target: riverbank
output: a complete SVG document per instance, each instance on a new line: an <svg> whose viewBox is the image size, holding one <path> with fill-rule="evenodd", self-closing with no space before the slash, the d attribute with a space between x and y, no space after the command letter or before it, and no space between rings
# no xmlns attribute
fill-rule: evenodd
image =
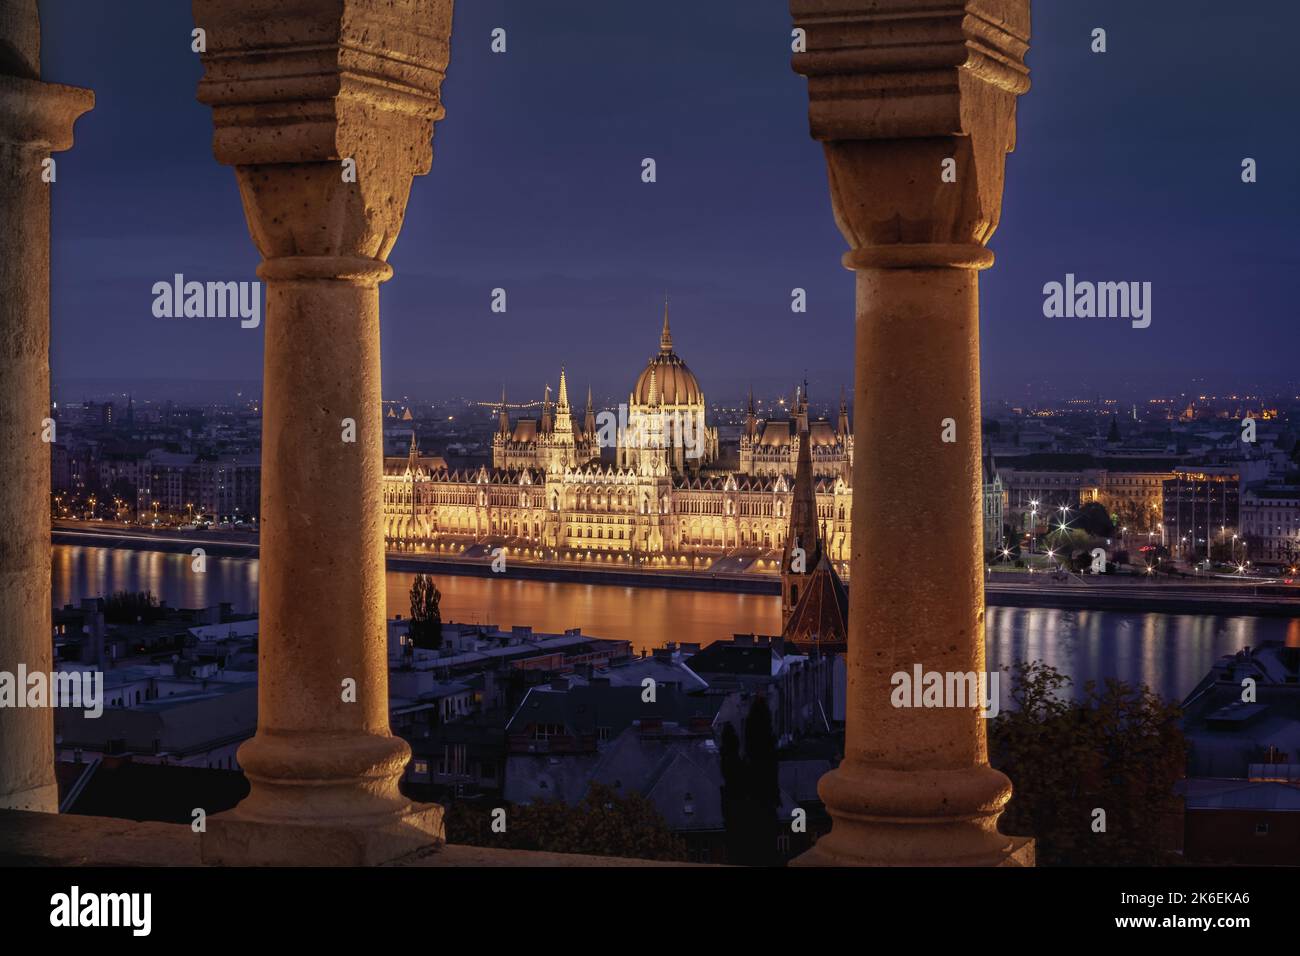
<svg viewBox="0 0 1300 956"><path fill-rule="evenodd" d="M995 574L986 585L986 602L992 606L1257 616L1300 618L1300 587L1275 583L1221 580L1213 582L1161 581L1121 576L1090 578L1072 577L1065 583L1046 575ZM772 574L644 570L631 568L561 565L527 561L511 557L505 575L512 578L549 582L764 595L779 595L779 580ZM245 532L189 532L58 523L52 533L52 543L172 553L189 553L201 547L209 557L258 558L257 535ZM470 558L432 553L389 552L386 557L388 571L483 577L496 577L489 557Z"/></svg>

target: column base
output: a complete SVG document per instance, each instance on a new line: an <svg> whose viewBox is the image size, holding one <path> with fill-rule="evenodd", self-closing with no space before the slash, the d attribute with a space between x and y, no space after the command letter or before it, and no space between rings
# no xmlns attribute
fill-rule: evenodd
<svg viewBox="0 0 1300 956"><path fill-rule="evenodd" d="M229 866L373 866L392 862L416 852L436 850L445 844L444 811L442 805L413 803L390 815L352 819L287 821L259 818L237 808L210 818L200 841L202 863L206 865Z"/></svg>
<svg viewBox="0 0 1300 956"><path fill-rule="evenodd" d="M59 801L57 784L52 783L11 793L0 793L0 809L6 809L53 813L57 813L59 809Z"/></svg>
<svg viewBox="0 0 1300 956"><path fill-rule="evenodd" d="M846 762L822 777L817 789L832 819L833 829L791 864L804 866L1033 866L1035 861L1033 838L1009 836L998 832L997 821L1011 794L1011 781L985 763L952 770L919 769L910 771Z"/></svg>
<svg viewBox="0 0 1300 956"><path fill-rule="evenodd" d="M1032 837L1006 837L1007 845L1003 851L977 857L963 858L914 860L901 859L896 855L874 857L870 852L871 847L853 848L841 848L828 845L829 834L807 851L791 861L788 865L797 867L920 866L1029 867L1036 866L1035 843Z"/></svg>

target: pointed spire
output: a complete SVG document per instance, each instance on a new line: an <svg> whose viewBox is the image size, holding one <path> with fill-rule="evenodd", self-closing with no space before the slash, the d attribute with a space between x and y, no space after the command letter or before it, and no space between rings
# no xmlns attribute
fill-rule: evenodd
<svg viewBox="0 0 1300 956"><path fill-rule="evenodd" d="M507 408L506 389L503 383L499 415L499 431L503 434L509 434L510 430Z"/></svg>
<svg viewBox="0 0 1300 956"><path fill-rule="evenodd" d="M982 464L984 472L984 480L985 484L992 484L997 480L998 474L998 467L993 452L991 442L985 442L983 448Z"/></svg>
<svg viewBox="0 0 1300 956"><path fill-rule="evenodd" d="M651 406L659 406L659 397L656 374L656 370L652 364L650 371L651 375L650 379L647 404Z"/></svg>
<svg viewBox="0 0 1300 956"><path fill-rule="evenodd" d="M557 405L557 409L562 413L568 409L568 400L565 367L562 365L559 383L559 388Z"/></svg>
<svg viewBox="0 0 1300 956"><path fill-rule="evenodd" d="M551 388L548 382L544 389L544 397L542 410L541 429L543 433L551 431L551 425L552 421L551 414L551 403L550 398Z"/></svg>
<svg viewBox="0 0 1300 956"><path fill-rule="evenodd" d="M850 430L847 401L845 391L842 385L841 390L838 429L839 435L843 438L849 434Z"/></svg>
<svg viewBox="0 0 1300 956"><path fill-rule="evenodd" d="M561 369L558 398L556 406L555 427L556 432L564 436L572 435L573 429L571 411L568 398L566 373L563 365ZM566 437L564 442L568 444L570 440Z"/></svg>
<svg viewBox="0 0 1300 956"><path fill-rule="evenodd" d="M594 408L592 396L592 390L589 384L587 395L586 409L584 425L584 431L589 436L594 436L596 433L596 428Z"/></svg>
<svg viewBox="0 0 1300 956"><path fill-rule="evenodd" d="M663 322L660 345L661 353L665 354L673 352L673 346L669 322L669 303L668 296L665 294L665 300Z"/></svg>
<svg viewBox="0 0 1300 956"><path fill-rule="evenodd" d="M408 467L413 473L418 465L419 453L418 442L415 429L412 427L410 444L408 454Z"/></svg>

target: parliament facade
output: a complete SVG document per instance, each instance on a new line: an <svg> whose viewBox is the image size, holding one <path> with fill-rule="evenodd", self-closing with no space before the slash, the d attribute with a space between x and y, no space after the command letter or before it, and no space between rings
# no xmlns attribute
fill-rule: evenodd
<svg viewBox="0 0 1300 956"><path fill-rule="evenodd" d="M843 397L837 422L809 419L807 388L799 389L789 420L757 418L751 396L736 466L724 466L716 428L709 425L704 392L691 370L674 351L666 308L658 350L638 376L625 406L597 414L589 395L580 423L569 401L567 375L562 369L554 403L547 387L540 418L509 419L504 394L493 444L492 467L450 471L441 458L422 456L413 436L408 456L384 460L384 497L387 546L393 549L465 550L472 545L486 545L537 558L641 565L711 567L723 554L738 558L737 571L778 567L789 527L801 441L808 439L819 539L829 561L844 563L849 559L853 437Z"/></svg>

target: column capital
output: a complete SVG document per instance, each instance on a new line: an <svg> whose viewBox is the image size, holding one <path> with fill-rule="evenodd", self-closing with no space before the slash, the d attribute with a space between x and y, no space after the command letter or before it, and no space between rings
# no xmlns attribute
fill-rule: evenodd
<svg viewBox="0 0 1300 956"><path fill-rule="evenodd" d="M402 222L412 177L430 171L433 124L444 115L439 92L448 64L452 0L193 0L194 24L207 33L198 99L214 109L214 154L219 162L235 166L252 235L264 257L358 257L386 261ZM343 161L355 162L355 178L343 176Z"/></svg>
<svg viewBox="0 0 1300 956"><path fill-rule="evenodd" d="M0 74L0 143L30 147L52 152L70 149L73 144L73 126L79 117L93 108L95 100L94 93L89 90L22 77Z"/></svg>
<svg viewBox="0 0 1300 956"><path fill-rule="evenodd" d="M810 134L825 145L836 221L854 251L844 258L848 268L903 268L957 265L983 269L992 258L980 249L953 249L986 244L1000 218L1004 157L1015 145L1015 98L1030 87L1025 59L1029 33L1029 0L790 0L794 24L806 31L806 51L793 54L793 69L808 78ZM866 251L876 246L918 246L882 255ZM943 160L955 159L948 181L943 176Z"/></svg>

